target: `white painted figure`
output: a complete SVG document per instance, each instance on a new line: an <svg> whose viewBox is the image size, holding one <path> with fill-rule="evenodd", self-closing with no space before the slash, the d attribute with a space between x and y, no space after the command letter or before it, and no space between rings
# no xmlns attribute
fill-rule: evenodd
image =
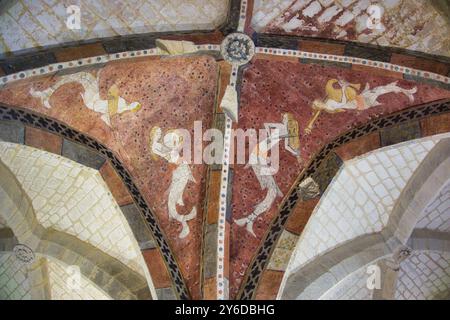
<svg viewBox="0 0 450 320"><path fill-rule="evenodd" d="M48 88L42 91L37 91L32 87L30 90L30 94L34 97L40 99L44 107L51 109L50 98L57 89L66 84L75 82L81 84L85 92L80 93L86 107L101 114L101 118L108 126L112 125L109 118L115 114L122 113L126 111L135 111L139 110L141 106L139 102L133 102L129 104L120 96L116 85L111 86L108 91L108 100L101 99L99 91L99 80L100 72L97 73L97 77L87 72L80 72L61 76L55 84Z"/></svg>
<svg viewBox="0 0 450 320"><path fill-rule="evenodd" d="M268 160L268 154L281 140L285 139L285 146L288 151L299 158L300 152L298 129L298 124L291 114L283 114L283 123L265 123L264 126L268 134L268 138L260 142L253 150L250 155L249 163L246 167L251 166L260 184L261 190L267 190L265 198L259 203L255 207L252 213L245 217L233 221L239 226L245 226L247 231L251 234L256 237L253 229L253 225L256 218L271 208L276 198L283 196L274 178L275 172Z"/></svg>
<svg viewBox="0 0 450 320"><path fill-rule="evenodd" d="M354 84L350 83L345 80L329 79L325 87L326 97L327 98L314 100L312 106L315 112L312 118L305 129L305 133L310 134L314 123L322 111L332 113L343 112L347 110L357 110L362 111L382 104L377 99L381 96L389 93L402 94L406 95L412 103L414 100L414 95L417 91L416 87L409 89L401 88L396 81L386 85L382 85L371 89L367 82L363 91L359 92L361 84ZM334 87L338 84L338 88Z"/></svg>
<svg viewBox="0 0 450 320"><path fill-rule="evenodd" d="M155 127L151 130L150 137L150 147L152 155L161 157L170 163L176 164L177 168L173 171L171 183L169 187L168 206L169 219L174 219L181 223L182 227L182 230L179 235L179 238L185 238L190 232L187 222L195 218L197 214L197 211L195 206L191 209L190 213L186 215L179 214L177 210L177 205L184 206L183 196L185 188L189 182L196 182L191 171L190 167L186 161L181 158L180 154L183 144L183 135L176 130L171 130L166 133L161 144L162 131L160 127Z"/></svg>

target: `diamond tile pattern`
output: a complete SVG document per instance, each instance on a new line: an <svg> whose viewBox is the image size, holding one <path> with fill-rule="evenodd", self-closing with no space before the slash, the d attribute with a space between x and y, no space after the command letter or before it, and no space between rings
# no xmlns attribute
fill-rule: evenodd
<svg viewBox="0 0 450 320"><path fill-rule="evenodd" d="M46 228L51 227L57 230L69 233L87 242L123 262L136 271L144 275L145 265L137 243L127 222L98 171L85 167L66 158L29 147L0 141L0 158L14 174L31 200L35 211L37 220Z"/></svg>
<svg viewBox="0 0 450 320"><path fill-rule="evenodd" d="M364 234L379 232L387 224L389 216L398 197L411 176L420 163L439 140L445 136L442 135L411 141L393 146L383 148L347 162L343 166L327 189L313 213L298 243L287 270L291 270L306 263L315 257L347 241Z"/></svg>
<svg viewBox="0 0 450 320"><path fill-rule="evenodd" d="M418 300L439 299L446 298L450 289L450 253L446 252L418 251L412 254L409 258L402 263L397 282L397 286L395 298L401 300Z"/></svg>
<svg viewBox="0 0 450 320"><path fill-rule="evenodd" d="M30 284L27 278L27 270L25 265L17 260L14 254L10 253L0 253L0 300L31 300L30 289Z"/></svg>
<svg viewBox="0 0 450 320"><path fill-rule="evenodd" d="M416 228L429 229L437 231L446 232L450 232L450 184L447 184L441 191L434 201L428 205L424 212L423 217L419 221Z"/></svg>
<svg viewBox="0 0 450 320"><path fill-rule="evenodd" d="M12 5L6 7L6 11L0 14L0 52L15 51L40 46L47 46L65 42L132 34L169 31L188 30L213 30L224 22L228 12L229 0L162 0L144 0L122 1L96 0L18 0ZM69 29L66 25L69 15L65 9L72 4L80 7L81 29Z"/></svg>

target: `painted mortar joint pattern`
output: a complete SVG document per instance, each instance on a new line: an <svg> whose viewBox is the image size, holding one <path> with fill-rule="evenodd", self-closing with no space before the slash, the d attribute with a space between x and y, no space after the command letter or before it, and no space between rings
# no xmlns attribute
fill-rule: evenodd
<svg viewBox="0 0 450 320"><path fill-rule="evenodd" d="M371 1L363 0L335 2L331 1L301 0L292 0L290 1L256 1L252 23L252 27L260 33L266 33L280 35L287 35L306 36L312 38L322 38L334 40L343 40L374 45L395 47L449 57L448 37L447 37L449 26L446 22L446 13L439 12L435 6L436 2L410 1Z"/></svg>
<svg viewBox="0 0 450 320"><path fill-rule="evenodd" d="M190 2L203 1L209 2L199 10L205 10L210 11L218 2L223 9L218 8L219 11L227 12L227 18L225 23L212 31L196 30L181 30L175 29L167 31L161 30L154 31L150 33L146 30L145 34L125 34L118 37L104 37L87 40L73 41L62 44L46 46L42 49L37 50L36 48L22 50L14 53L14 56L5 58L3 63L0 58L0 63L7 74L29 69L33 66L40 67L53 62L71 60L60 57L71 56L80 56L80 58L86 57L86 52L81 51L96 52L106 52L110 54L114 54L127 51L133 51L144 50L154 48L157 38L193 41L198 44L215 43L228 34L237 30L238 25L243 22L245 14L240 14L241 0L228 0L224 1L212 0L189 0ZM61 46L66 47L62 51L57 48ZM157 7L161 9L161 3L158 2ZM189 3L190 9L196 5ZM146 3L142 6L155 6ZM124 14L129 14L128 10L124 10ZM88 56L94 56L91 52ZM246 0L243 4L245 9ZM138 1L143 3L149 1ZM0 75L3 73L0 68ZM250 6L246 8L250 11ZM171 3L172 0L166 1ZM126 5L126 9L130 8Z"/></svg>
<svg viewBox="0 0 450 320"><path fill-rule="evenodd" d="M0 38L0 52L14 52L32 49L38 47L46 47L69 43L90 41L97 39L140 34L152 32L177 32L213 30L223 23L229 9L229 0L188 0L181 3L171 0L163 1L133 1L133 3L124 2L92 1L78 0L71 4L78 6L80 10L80 29L69 28L66 23L70 16L66 11L67 4L62 1L51 2L42 0L36 0L31 3L24 0L9 5L0 17L0 30L2 30Z"/></svg>
<svg viewBox="0 0 450 320"><path fill-rule="evenodd" d="M140 258L140 249L133 241L132 231L136 234L136 229L130 230L112 196L107 190L98 172L59 156L24 146L3 142L0 147L2 160L14 171L19 181L32 201L37 214L38 220L32 223L33 226L41 223L44 227L63 231L73 235L97 248L95 257L106 254L126 262L131 272L137 272L141 275L146 275L145 266ZM52 253L59 255L62 247L52 245ZM75 249L81 249L83 242L77 241L78 245ZM107 219L107 226L103 225L104 219ZM43 167L37 171L39 164ZM82 256L90 256L88 252ZM64 213L69 209L69 215ZM147 293L142 292L144 297ZM101 217L97 215L102 212ZM53 188L57 187L58 192ZM27 175L30 171L32 175Z"/></svg>
<svg viewBox="0 0 450 320"><path fill-rule="evenodd" d="M158 223L134 184L129 174L113 153L100 143L85 135L63 124L56 121L22 109L0 106L0 120L7 121L14 121L14 123L22 123L37 128L45 130L81 144L108 158L110 162L117 172L125 184L148 224L161 251L167 265L178 296L183 299L188 299L188 294L183 279L173 256L161 230L157 223Z"/></svg>
<svg viewBox="0 0 450 320"><path fill-rule="evenodd" d="M443 77L442 80L438 80L445 83L448 83L448 79L446 80L445 78L447 77ZM133 56L129 56L127 55L123 57L119 55L123 54L122 53L118 55L121 59L123 58L127 58L127 56L131 58ZM218 51L218 46L216 46L214 51ZM241 28L242 23L239 21L239 27ZM241 8L246 8L242 6L245 3L241 3ZM2 83L2 79L0 77L0 84ZM312 60L313 58L306 57L307 60L308 58ZM143 50L139 50L143 53L145 51ZM243 12L247 12L247 10L243 10ZM212 47L208 47L208 49L214 48ZM366 59L362 61L370 61ZM365 63L361 63L361 65L365 65ZM380 67L384 65L380 63ZM384 68L382 69L388 70L388 68ZM15 74L17 75L21 74L19 73ZM422 77L426 77L424 74ZM337 61L335 60L329 60L332 61ZM240 17L240 19L241 21L242 17ZM282 55L285 55L283 52ZM134 52L138 52L140 51L136 51ZM294 57L297 55L293 55ZM423 71L424 73L425 75L425 71ZM353 60L352 63L354 63ZM19 80L21 80L20 79L16 79ZM347 57L350 58L352 57ZM401 66L396 66L399 67ZM405 70L407 69L406 67ZM18 77L20 78L20 76ZM395 67L394 68L395 70Z"/></svg>

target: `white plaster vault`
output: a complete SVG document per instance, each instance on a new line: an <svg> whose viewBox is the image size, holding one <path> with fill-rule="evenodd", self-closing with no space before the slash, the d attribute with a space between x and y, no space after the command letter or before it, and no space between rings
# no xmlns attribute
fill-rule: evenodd
<svg viewBox="0 0 450 320"><path fill-rule="evenodd" d="M27 201L22 201L19 208L11 197L12 193L0 188L0 224L0 229L7 227L11 229L18 241L36 249L40 239L29 229L35 226L64 233L92 246L123 263L146 279L153 297L156 296L150 276L137 242L127 221L98 171L84 166L63 157L27 146L0 141L0 162L10 170L23 192L23 196L30 199L32 207L27 207ZM82 289L74 293L66 288L67 269L65 263L49 256L45 256L52 299L111 299L108 295L88 280L82 277L81 284ZM22 276L28 271L14 262L15 257L5 251L0 258L3 262L0 271L0 294L1 298L29 297L27 283ZM11 188L7 181L6 188Z"/></svg>
<svg viewBox="0 0 450 320"><path fill-rule="evenodd" d="M212 30L224 23L228 13L229 0L189 0L185 1L169 0L135 0L131 1L87 0L20 0L6 6L0 16L0 53L23 50L40 46L51 46L60 43L142 33L190 30ZM69 29L66 24L70 15L66 10L71 5L77 5L80 9L80 29Z"/></svg>
<svg viewBox="0 0 450 320"><path fill-rule="evenodd" d="M449 271L450 257L450 236L449 232L450 216L450 173L445 169L448 161L447 151L450 134L443 134L410 141L382 148L345 162L321 198L297 243L290 260L279 291L278 298L292 298L301 293L292 292L292 281L307 281L308 273L313 274L310 286L299 286L305 292L296 298L301 299L311 297L323 299L378 299L380 295L367 288L367 267L374 264L383 265L392 265L390 257L402 243L412 247L412 254L403 261L399 261L399 269L395 269L394 294L391 299L437 299L448 298L450 283ZM441 158L446 160L438 167L445 170L436 190L417 191L416 198L408 199L410 195L414 196L414 187L419 176L418 167L428 167L424 162L438 144L441 148L445 142L446 149L439 148ZM419 213L411 215L409 208L402 204L406 198L417 204ZM320 274L316 267L326 268L324 263L333 269ZM398 216L400 211L409 216L408 220L403 216ZM336 252L340 252L347 256L339 256ZM426 201L423 205L416 201ZM361 247L358 242L367 244ZM411 190L405 191L407 186ZM323 286L327 282L329 287Z"/></svg>

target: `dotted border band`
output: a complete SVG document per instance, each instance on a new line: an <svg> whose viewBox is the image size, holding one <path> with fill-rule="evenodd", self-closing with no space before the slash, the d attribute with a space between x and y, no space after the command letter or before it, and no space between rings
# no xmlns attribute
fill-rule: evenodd
<svg viewBox="0 0 450 320"><path fill-rule="evenodd" d="M354 57L337 55L308 52L297 50L283 49L263 47L257 47L254 52L258 53L281 56L297 57L300 58L318 60L345 63L368 66L401 73L407 75L417 76L425 79L429 79L441 82L446 84L450 84L450 78L442 75L431 72L416 69L388 63Z"/></svg>
<svg viewBox="0 0 450 320"><path fill-rule="evenodd" d="M96 56L75 60L50 64L46 66L27 70L0 77L0 87L9 83L37 76L48 75L63 70L99 64L108 62L141 57L154 56L159 56L157 48L151 48L149 49L131 51L127 51L119 53L108 54ZM220 45L210 44L205 44L196 46L199 51L207 51L220 52Z"/></svg>
<svg viewBox="0 0 450 320"><path fill-rule="evenodd" d="M242 0L240 9L238 25L237 32L244 32L247 16L247 1L249 0Z"/></svg>
<svg viewBox="0 0 450 320"><path fill-rule="evenodd" d="M401 73L405 75L410 75L433 80L450 85L450 78L445 76L430 72L383 62L346 56L325 54L295 50L261 47L257 47L254 52L259 53L281 56L285 56L326 61L347 63L368 66ZM63 70L113 61L139 57L154 56L158 55L156 48L142 50L128 51L119 53L102 55L64 62L56 63L41 67L27 70L0 77L0 86L16 81L54 73ZM220 45L211 44L197 45L198 51L209 51L220 52ZM241 6L246 6L246 1L242 1Z"/></svg>
<svg viewBox="0 0 450 320"><path fill-rule="evenodd" d="M226 224L227 200L229 181L228 182L229 174L229 161L232 133L232 120L226 113L225 115L224 146L222 164L220 192L220 198L217 245L217 271L216 275L217 279L217 300L225 300L229 299L229 290L227 277L229 276L225 274L225 259L229 259L225 255L225 248L228 244L225 242ZM236 88L238 69L238 65L233 65L232 67L229 84Z"/></svg>

